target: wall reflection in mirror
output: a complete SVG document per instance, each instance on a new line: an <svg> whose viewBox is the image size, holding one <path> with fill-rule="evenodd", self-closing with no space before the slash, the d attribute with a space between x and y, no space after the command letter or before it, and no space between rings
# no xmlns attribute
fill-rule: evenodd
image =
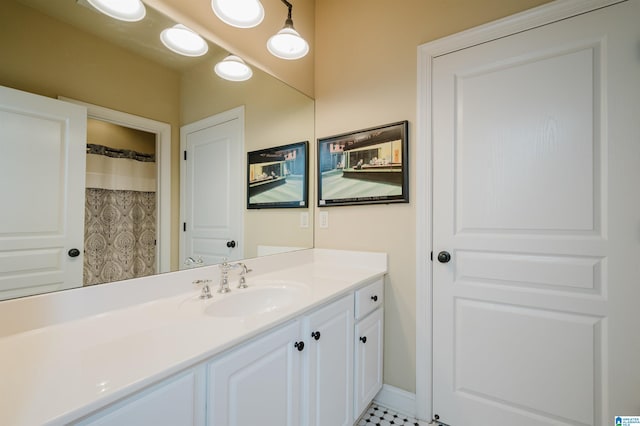
<svg viewBox="0 0 640 426"><path fill-rule="evenodd" d="M147 6L146 16L139 22L121 22L97 12L84 0L6 0L0 3L0 86L64 104L76 101L144 120L168 124L170 140L162 151L159 133L99 116L84 115L81 164L82 206L70 220L62 202L68 195L66 188L56 189L42 169L55 162L60 169L54 182L69 183L72 157L61 146L56 158L35 145L34 126L29 123L30 133L0 131L0 148L3 152L0 174L4 226L0 226L0 300L142 276L206 264L207 255L178 246L185 225L181 219L180 169L183 161L180 142L180 128L243 106L244 121L242 161L228 166L242 171L239 198L244 205L245 191L246 152L302 141L314 141L314 101L273 77L253 67L253 78L242 82L227 82L213 73L214 65L230 54L209 42L206 55L189 58L167 49L160 40L161 31L179 24ZM313 215L313 209L246 210L243 204L240 238L232 236L236 247L228 247L228 258L243 258L313 246L313 218L301 222L301 214ZM7 129L22 118L16 118L11 92L3 91L0 97L0 127ZM75 222L81 222L82 239L78 244L50 243ZM28 228L29 219L39 223L55 223L56 231ZM64 264L71 260L82 265L79 271L65 277ZM35 247L33 235L49 231L44 246ZM312 167L309 191L314 187ZM315 165L311 146L309 163ZM223 200L214 199L211 205L219 205ZM201 184L215 186L216 181ZM39 160L31 160L40 152Z"/></svg>

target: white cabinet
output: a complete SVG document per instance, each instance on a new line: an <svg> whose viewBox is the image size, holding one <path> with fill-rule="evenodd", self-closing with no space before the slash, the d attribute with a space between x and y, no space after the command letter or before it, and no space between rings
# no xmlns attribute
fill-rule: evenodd
<svg viewBox="0 0 640 426"><path fill-rule="evenodd" d="M172 377L81 420L73 425L111 426L146 425L242 426L265 425L292 426L351 426L370 403L382 386L382 345L383 341L382 278L327 305L315 310L188 370Z"/></svg>
<svg viewBox="0 0 640 426"><path fill-rule="evenodd" d="M207 422L208 426L292 425L316 425L347 426L353 423L352 407L353 395L353 295L351 294L289 324L213 360L208 367L208 380L209 384Z"/></svg>
<svg viewBox="0 0 640 426"><path fill-rule="evenodd" d="M204 367L199 366L165 380L151 387L125 399L85 419L72 423L77 426L132 426L147 425L164 426L187 425L199 426L204 425L205 406L203 397L205 392Z"/></svg>
<svg viewBox="0 0 640 426"><path fill-rule="evenodd" d="M305 334L309 341L307 356L306 381L307 397L305 401L306 420L303 424L310 426L349 426L353 424L353 380L353 366L354 300L353 296L349 295L313 313L306 317Z"/></svg>
<svg viewBox="0 0 640 426"><path fill-rule="evenodd" d="M383 381L383 332L384 328L383 315L383 280L381 279L355 292L356 294L356 316L357 322L355 326L354 345L355 360L354 365L354 419L359 418L382 387Z"/></svg>
<svg viewBox="0 0 640 426"><path fill-rule="evenodd" d="M300 373L303 351L299 351L300 333L300 321L295 321L214 360L208 366L208 378L209 390L207 400L207 425L212 426L284 425L296 426L300 425L300 393L302 378Z"/></svg>

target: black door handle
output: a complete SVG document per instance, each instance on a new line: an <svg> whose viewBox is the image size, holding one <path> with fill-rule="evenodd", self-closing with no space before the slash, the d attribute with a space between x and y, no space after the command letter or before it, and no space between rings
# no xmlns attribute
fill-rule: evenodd
<svg viewBox="0 0 640 426"><path fill-rule="evenodd" d="M236 242L233 240L226 242L226 246L229 248L235 248L236 246Z"/></svg>
<svg viewBox="0 0 640 426"><path fill-rule="evenodd" d="M365 336L361 337L360 336L360 341L365 344L366 344L367 340L367 337Z"/></svg>
<svg viewBox="0 0 640 426"><path fill-rule="evenodd" d="M437 258L440 263L448 263L450 260L451 259L451 255L447 252L446 251L442 251L438 254Z"/></svg>
<svg viewBox="0 0 640 426"><path fill-rule="evenodd" d="M80 251L76 248L73 248L68 251L69 258L70 257L74 258L79 256L80 255Z"/></svg>
<svg viewBox="0 0 640 426"><path fill-rule="evenodd" d="M311 335L316 341L320 339L321 333L318 331L314 331L316 332L312 332Z"/></svg>
<svg viewBox="0 0 640 426"><path fill-rule="evenodd" d="M294 345L295 348L299 350L297 351L303 351L304 347L304 342L302 341L298 342L295 342Z"/></svg>

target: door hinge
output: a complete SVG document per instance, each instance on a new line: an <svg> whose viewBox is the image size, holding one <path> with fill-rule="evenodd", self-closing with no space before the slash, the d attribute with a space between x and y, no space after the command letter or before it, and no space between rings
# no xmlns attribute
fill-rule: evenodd
<svg viewBox="0 0 640 426"><path fill-rule="evenodd" d="M186 162L187 158L187 151L186 150L184 151L183 152L184 159Z"/></svg>
<svg viewBox="0 0 640 426"><path fill-rule="evenodd" d="M183 225L183 232L186 232L187 229L186 228L187 224L186 226L186 222L184 222Z"/></svg>

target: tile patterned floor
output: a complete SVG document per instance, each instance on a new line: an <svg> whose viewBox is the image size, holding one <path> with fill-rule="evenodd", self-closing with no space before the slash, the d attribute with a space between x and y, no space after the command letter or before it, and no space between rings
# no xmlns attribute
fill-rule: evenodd
<svg viewBox="0 0 640 426"><path fill-rule="evenodd" d="M426 422L421 421L378 405L373 403L367 410L356 424L358 426L388 426L392 425L395 426L399 425L404 426L425 426L430 424Z"/></svg>

